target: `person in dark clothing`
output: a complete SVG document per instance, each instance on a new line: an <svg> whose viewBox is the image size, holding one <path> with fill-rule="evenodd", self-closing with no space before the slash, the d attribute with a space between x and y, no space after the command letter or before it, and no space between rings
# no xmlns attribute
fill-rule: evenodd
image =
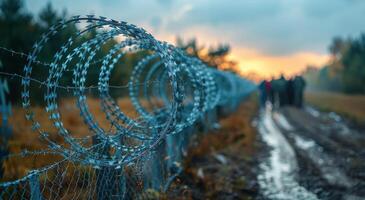
<svg viewBox="0 0 365 200"><path fill-rule="evenodd" d="M265 80L261 82L258 87L259 89L260 106L261 108L265 108L266 103L267 99L267 94L266 83L267 81Z"/></svg>
<svg viewBox="0 0 365 200"><path fill-rule="evenodd" d="M272 91L272 86L270 81L265 81L266 91L267 97L267 101L271 101Z"/></svg>
<svg viewBox="0 0 365 200"><path fill-rule="evenodd" d="M267 81L270 89L267 91L269 91L268 94L268 100L273 106L274 104L274 93L273 82L274 78L272 78L271 81Z"/></svg>
<svg viewBox="0 0 365 200"><path fill-rule="evenodd" d="M279 103L280 107L284 106L288 103L287 86L287 82L283 75L281 75L281 77L277 80L276 81L276 85L277 91L279 98Z"/></svg>
<svg viewBox="0 0 365 200"><path fill-rule="evenodd" d="M274 108L277 105L278 101L278 96L276 82L277 80L273 78L270 82L271 84L271 103L273 106Z"/></svg>
<svg viewBox="0 0 365 200"><path fill-rule="evenodd" d="M273 79L270 81L263 80L259 85L260 97L260 105L263 109L265 106L267 101L270 101L274 107L281 107L287 105L293 105L300 108L303 104L303 97L304 89L306 84L304 79L300 76L286 80L283 75L278 79Z"/></svg>
<svg viewBox="0 0 365 200"><path fill-rule="evenodd" d="M296 76L294 79L293 83L294 89L294 105L299 108L303 106L303 95L306 84L305 81L302 76Z"/></svg>
<svg viewBox="0 0 365 200"><path fill-rule="evenodd" d="M294 81L291 77L291 79L287 80L287 91L288 105L294 105Z"/></svg>

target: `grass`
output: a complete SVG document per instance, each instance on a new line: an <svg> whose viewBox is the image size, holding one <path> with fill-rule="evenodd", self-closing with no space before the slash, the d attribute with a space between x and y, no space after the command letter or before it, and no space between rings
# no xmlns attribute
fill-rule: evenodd
<svg viewBox="0 0 365 200"><path fill-rule="evenodd" d="M256 99L253 95L252 97L246 101L241 104L237 110L237 112L233 113L227 117L220 119L219 123L221 126L219 130L212 133L209 133L204 137L200 139L199 146L200 147L192 149L191 155L196 156L205 155L209 153L221 150L234 143L238 143L242 144L242 151L249 152L253 152L253 142L255 139L255 128L251 126L252 119L256 114L258 107Z"/></svg>
<svg viewBox="0 0 365 200"><path fill-rule="evenodd" d="M205 172L204 188L208 191L213 188L206 197L210 197L214 198L218 191L223 191L229 187L239 190L246 187L244 179L239 175L232 173L233 168L243 171L248 166L243 166L244 161L253 157L255 150L255 128L251 126L251 122L257 111L257 99L251 98L241 104L235 113L219 120L221 127L219 130L203 134L197 145L190 150L186 164L187 168L186 171L193 180L201 183L197 175L199 163L194 160L216 153L227 155L227 159L234 160L242 165L229 166L217 169L220 171L215 175ZM9 149L11 153L15 153L20 152L25 149L32 150L37 150L46 149L47 147L39 137L39 133L31 131L31 123L24 118L25 111L20 107L13 107L13 114L9 121L13 129L13 133L9 143ZM14 180L27 174L30 170L45 166L63 158L46 154L37 156L15 157L6 160L4 164L5 175L1 181L10 180ZM59 108L64 125L74 137L84 137L89 135L90 131L83 121L79 114L79 110L76 106L75 99L63 99L59 104ZM41 122L43 130L49 131L51 139L60 144L64 143L62 137L58 136L54 127L43 107L33 107L32 109L35 113L36 119ZM88 98L88 104L90 111L99 123L101 127L108 129L110 123L105 119L105 115L100 107L100 102L96 99ZM72 164L66 164L65 167L69 169L62 184L66 184L65 188L70 187L69 195L73 197L79 187L72 188L73 182L72 175L77 168L80 172L80 167ZM118 103L120 107L128 116L135 117L136 113L128 99L120 99ZM86 168L80 173L95 176L93 169ZM47 173L49 180L59 172L59 169L51 172ZM235 180L229 181L222 179L218 179L218 177L229 177ZM190 196L185 193L187 192L184 188L183 196ZM226 185L231 182L234 185Z"/></svg>
<svg viewBox="0 0 365 200"><path fill-rule="evenodd" d="M9 124L12 129L12 134L8 144L10 154L19 153L25 150L31 151L48 149L47 143L43 141L39 138L39 133L31 130L31 123L25 117L25 112L23 108L15 105L12 109L12 115L9 119ZM1 180L14 180L27 174L30 170L46 166L62 159L60 156L48 155L36 155L38 156L12 157L6 160L4 164L4 176ZM71 98L67 99L62 99L59 105L59 109L64 126L74 138L82 138L90 135L90 131L80 115L79 110L76 105L76 100ZM35 106L30 109L35 113L35 119L41 123L42 130L47 131L49 134L52 140L59 144L66 144L62 137L57 134L57 130L54 127L52 122L49 118L48 114L43 106ZM100 103L98 99L88 98L87 101L90 111L97 122L105 130L109 130L110 124L107 120L105 114L100 107ZM123 111L132 118L136 118L137 114L132 105L129 99L119 99L118 104ZM86 146L91 145L91 139L90 139L86 145Z"/></svg>
<svg viewBox="0 0 365 200"><path fill-rule="evenodd" d="M256 116L258 108L257 99L254 95L240 105L237 111L226 117L220 119L219 121L221 128L202 135L199 139L197 145L191 147L184 165L185 169L183 176L178 181L177 189L170 193L170 199L227 199L239 197L238 199L251 199L253 194L246 192L251 190L249 182L255 179L255 174L251 172L255 156L257 152L256 128L251 125L252 119ZM217 161L216 155L223 155L227 160L228 164L223 164ZM204 174L202 178L201 174Z"/></svg>
<svg viewBox="0 0 365 200"><path fill-rule="evenodd" d="M357 124L362 125L365 123L365 95L348 95L339 93L325 92L306 92L305 97L306 101L310 104L324 111L332 111L352 120Z"/></svg>
<svg viewBox="0 0 365 200"><path fill-rule="evenodd" d="M95 187L96 174L94 169L90 166L83 166L77 163L69 162L64 162L59 166L42 174L39 178L44 196L50 199L55 197L51 195L58 195L64 199L71 199L75 196L81 195L80 198L85 199L90 189ZM25 117L25 110L19 106L13 106L12 110L12 114L9 120L9 124L12 129L12 135L7 144L10 154L20 153L25 150L32 151L48 149L47 143L40 138L39 133L31 130L31 123ZM32 170L47 166L63 159L63 157L49 154L44 155L38 155L16 156L5 159L3 165L4 171L4 175L0 178L0 182L7 181L12 181L21 178L26 175ZM77 107L75 98L65 98L60 100L59 105L59 110L64 126L74 138L83 138L90 136L91 132L81 116ZM58 144L67 146L63 138L57 134L57 130L54 127L52 122L49 118L44 106L35 106L30 109L34 112L35 119L41 123L42 130L49 132L49 138ZM110 124L100 106L100 100L95 98L89 97L87 102L90 112L99 125L106 131L110 130ZM139 116L128 98L119 98L117 103L122 111L128 116L133 119ZM91 145L91 139L83 146L87 147ZM19 184L19 190L28 186ZM124 167L126 174L130 167ZM142 105L146 105L147 101L141 101ZM137 191L139 186L132 188ZM161 103L156 100L158 107ZM55 192L59 187L59 193ZM16 194L21 196L21 193Z"/></svg>

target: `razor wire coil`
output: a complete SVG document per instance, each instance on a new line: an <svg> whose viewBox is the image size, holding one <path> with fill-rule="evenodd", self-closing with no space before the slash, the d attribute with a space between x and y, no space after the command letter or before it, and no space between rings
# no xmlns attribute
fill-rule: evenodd
<svg viewBox="0 0 365 200"><path fill-rule="evenodd" d="M0 188L5 188L30 181L52 169L58 169L64 162L70 162L98 169L106 168L117 169L132 164L138 159L148 154L156 148L166 137L179 134L199 120L203 114L219 106L237 106L242 99L255 89L253 84L233 74L208 67L199 59L188 56L181 50L167 43L158 41L143 29L125 22L92 15L72 17L69 21L64 20L53 26L34 45L30 54L19 53L23 56L27 56L27 63L24 67L24 74L20 75L22 88L21 97L26 119L31 122L32 131L38 132L41 139L48 145L49 149L37 151L24 151L16 155L56 154L64 159L41 168L32 170L25 176L17 180L0 183ZM124 86L128 91L128 96L138 116L132 117L127 115L112 96L110 91L113 87L110 83L113 71L118 63L123 61L126 56L137 52L144 52L144 57L139 60L132 70L128 84ZM79 114L90 131L88 135L80 138L76 137L64 126L61 114L59 110L59 89L71 89L76 100ZM42 122L38 120L32 106L31 100L32 92L31 88L34 81L46 87L43 97L48 118L64 142L61 144L51 138L48 132L42 128ZM46 51L47 42L67 28L71 24L76 24L79 29L58 49L50 63L38 60L38 56L42 51ZM88 106L86 91L90 88L87 83L91 76L97 76L97 85L91 88L97 90L97 96L100 101L100 108L104 113L111 128L107 129L101 127ZM31 76L36 64L41 64L47 72L45 82ZM61 83L65 75L65 72L72 72L72 78L65 87ZM108 53L101 58L97 58L97 53L103 48L108 48ZM100 74L91 74L90 69L91 65L99 67ZM91 138L96 138L97 142L89 146ZM107 42L113 41L119 41L110 47ZM28 186L37 189L37 184ZM107 153L95 149L106 149Z"/></svg>

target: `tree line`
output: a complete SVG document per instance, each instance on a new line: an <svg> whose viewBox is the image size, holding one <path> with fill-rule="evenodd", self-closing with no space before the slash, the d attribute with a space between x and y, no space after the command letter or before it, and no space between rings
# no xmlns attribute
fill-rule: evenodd
<svg viewBox="0 0 365 200"><path fill-rule="evenodd" d="M49 3L37 14L33 14L25 9L23 0L0 0L0 46L19 52L29 53L34 43L40 38L42 33L46 32L51 26L68 15L66 10L59 12ZM215 68L227 68L228 65L234 66L235 63L226 58L230 51L230 45L220 45L208 48L198 46L196 38L185 42L178 36L176 45L186 51L189 55L197 57L201 59L208 65ZM129 53L123 56L123 61L116 64L110 79L110 85L125 85L127 84L133 68L138 62L138 61L149 53L145 51L140 51L135 53ZM55 53L67 40L71 36L77 31L76 25L69 25L66 29L49 40L37 59L46 63L51 63ZM26 63L26 57L21 58L18 56L0 49L0 71L14 74L23 74L23 68ZM13 103L19 103L21 96L20 80L15 78L8 78L9 85L11 93L10 98ZM100 65L95 65L89 69L88 73L92 76L87 80L87 85L97 85L98 77L100 70ZM45 80L48 75L46 70L40 66L36 66L32 72L32 76L40 80ZM95 60L101 58L108 53L109 49L118 42L114 39L98 51ZM34 102L41 102L41 98L45 89L44 87L34 87L30 90L35 95ZM117 96L121 96L129 91L127 89L118 91L111 91L112 95ZM69 76L63 76L61 81L66 82L72 80L72 74ZM92 35L87 35L83 37L93 37L93 32Z"/></svg>
<svg viewBox="0 0 365 200"><path fill-rule="evenodd" d="M360 36L353 38L349 38L335 37L332 41L329 47L330 56L330 60L327 65L320 69L313 67L308 67L304 73L305 78L307 79L309 88L315 89L326 90L351 94L365 94L365 33L361 33Z"/></svg>

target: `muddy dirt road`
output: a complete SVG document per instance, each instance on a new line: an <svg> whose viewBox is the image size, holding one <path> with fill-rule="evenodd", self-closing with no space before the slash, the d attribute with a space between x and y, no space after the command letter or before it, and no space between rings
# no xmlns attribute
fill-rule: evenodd
<svg viewBox="0 0 365 200"><path fill-rule="evenodd" d="M260 159L259 168L257 178L259 189L259 194L258 198L267 199L361 199L365 199L365 132L349 126L347 122L334 113L322 113L310 107L299 109L288 107L273 111L270 105L265 110L261 110L257 123L258 132L263 142L268 148L265 156Z"/></svg>
<svg viewBox="0 0 365 200"><path fill-rule="evenodd" d="M208 134L193 148L183 173L178 179L177 187L170 194L169 199L253 199L308 200L313 199L336 200L352 200L365 199L365 129L354 126L349 122L334 113L326 113L320 112L310 107L299 109L292 107L286 107L278 109L273 109L269 106L263 110L259 110L252 101L248 101L236 113L221 121L222 127L214 132Z"/></svg>

